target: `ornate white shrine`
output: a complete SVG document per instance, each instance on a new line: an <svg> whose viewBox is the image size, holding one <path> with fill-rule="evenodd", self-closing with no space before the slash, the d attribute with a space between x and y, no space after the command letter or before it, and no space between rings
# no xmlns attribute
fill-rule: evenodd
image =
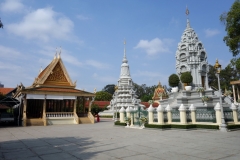
<svg viewBox="0 0 240 160"><path fill-rule="evenodd" d="M207 59L207 54L201 41L199 41L198 37L193 28L190 27L190 23L188 19L187 20L187 26L182 35L180 43L178 43L178 47L176 53L176 69L177 73L179 76L183 73L188 71L189 73L190 71L193 78L192 86L195 87L204 87L207 89L209 88L207 75L209 70Z"/></svg>

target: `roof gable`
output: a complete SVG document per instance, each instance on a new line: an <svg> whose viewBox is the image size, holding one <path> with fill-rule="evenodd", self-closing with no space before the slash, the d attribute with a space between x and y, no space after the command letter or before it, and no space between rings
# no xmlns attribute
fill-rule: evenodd
<svg viewBox="0 0 240 160"><path fill-rule="evenodd" d="M75 88L76 86L75 82L74 84L73 84L63 63L59 55L58 58L54 58L52 62L42 71L40 72L38 76L35 80L33 84L33 87L44 86L60 86L71 87Z"/></svg>

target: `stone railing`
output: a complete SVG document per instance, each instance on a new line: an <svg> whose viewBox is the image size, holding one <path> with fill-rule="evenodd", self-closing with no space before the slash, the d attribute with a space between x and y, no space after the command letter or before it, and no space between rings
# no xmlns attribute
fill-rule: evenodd
<svg viewBox="0 0 240 160"><path fill-rule="evenodd" d="M61 118L59 117L63 118L74 117L74 112L46 112L46 118Z"/></svg>
<svg viewBox="0 0 240 160"><path fill-rule="evenodd" d="M94 117L91 112L88 112L88 117L90 120L93 125L95 121Z"/></svg>
<svg viewBox="0 0 240 160"><path fill-rule="evenodd" d="M121 109L120 112L120 120L123 124L125 121L123 120L127 117L131 117L130 116L126 116L125 112L130 115L131 114L132 116L134 112L135 117L137 115L134 120L138 120L139 122L139 117L137 116L144 117L148 117L148 123L151 124L158 124L156 123L162 124L166 123L167 124L175 123L188 124L197 124L201 123L206 124L206 123L217 124L215 125L221 124L221 109L219 103L217 103L214 108L212 107L206 108L196 108L193 104L189 107L187 107L182 104L177 108L171 108L168 104L167 108L160 105L159 104L158 108L149 107L147 113L148 111L147 115L143 116L142 113L144 111L132 110L128 111L128 110ZM240 112L233 103L230 108L224 108L223 113L224 113L224 117L226 122L235 123L239 123L240 121Z"/></svg>

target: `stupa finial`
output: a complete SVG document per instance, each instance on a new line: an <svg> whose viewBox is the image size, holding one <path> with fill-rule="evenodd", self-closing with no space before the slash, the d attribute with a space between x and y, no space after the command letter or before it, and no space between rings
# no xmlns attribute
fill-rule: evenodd
<svg viewBox="0 0 240 160"><path fill-rule="evenodd" d="M126 56L126 40L124 38L124 52L123 63L127 63L128 62Z"/></svg>
<svg viewBox="0 0 240 160"><path fill-rule="evenodd" d="M187 28L191 28L190 25L189 19L188 16L190 12L189 11L187 5L186 7L186 13L185 11L187 18Z"/></svg>

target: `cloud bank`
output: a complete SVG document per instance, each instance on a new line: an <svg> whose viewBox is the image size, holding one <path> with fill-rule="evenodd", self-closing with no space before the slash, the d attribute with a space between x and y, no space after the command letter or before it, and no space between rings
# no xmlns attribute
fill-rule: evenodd
<svg viewBox="0 0 240 160"><path fill-rule="evenodd" d="M156 38L149 41L150 40L140 40L136 47L133 48L138 49L140 49L147 53L147 55L154 55L163 53L167 53L170 52L169 48L170 44L171 46L172 40L168 39L164 39L162 40L158 38Z"/></svg>

